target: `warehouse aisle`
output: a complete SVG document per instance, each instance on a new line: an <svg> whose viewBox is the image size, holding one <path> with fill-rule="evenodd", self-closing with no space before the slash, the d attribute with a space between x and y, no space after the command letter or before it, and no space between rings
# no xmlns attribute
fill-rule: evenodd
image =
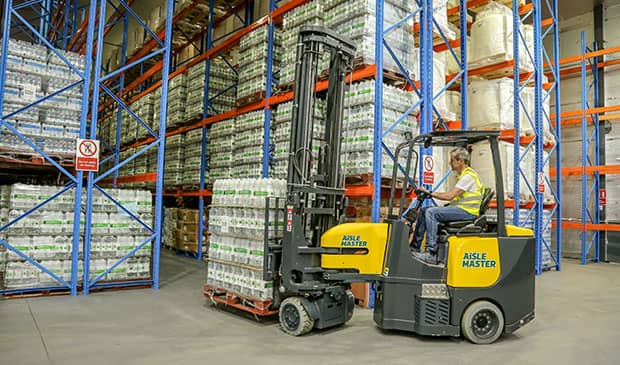
<svg viewBox="0 0 620 365"><path fill-rule="evenodd" d="M580 266L573 262L566 262L562 273L549 272L538 278L537 319L517 333L502 339L492 346L475 346L459 339L425 338L405 333L383 332L374 327L371 311L358 308L351 322L342 328L314 333L301 338L292 338L282 333L274 320L259 324L254 320L218 310L207 304L201 293L205 270L200 263L164 252L162 256L162 288L159 292L144 290L102 293L76 298L60 297L0 301L0 359L3 364L238 364L366 364L452 363L463 364L506 363L511 364L589 364L616 364L620 351L615 341L620 333L620 320L617 306L620 301L620 264Z"/></svg>

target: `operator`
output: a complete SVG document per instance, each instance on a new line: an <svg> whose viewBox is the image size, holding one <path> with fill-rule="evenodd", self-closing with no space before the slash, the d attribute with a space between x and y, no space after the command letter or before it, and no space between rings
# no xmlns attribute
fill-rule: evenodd
<svg viewBox="0 0 620 365"><path fill-rule="evenodd" d="M426 252L418 257L427 262L437 262L437 244L438 226L440 222L444 222L474 220L478 216L483 196L483 186L477 174L470 166L470 155L466 148L458 147L450 151L450 165L453 171L458 174L458 180L454 189L448 192L431 192L421 187L419 189L429 194L433 198L441 200L450 201L448 205L440 207L429 206L422 208L416 223L413 240L413 249L419 251L426 231Z"/></svg>

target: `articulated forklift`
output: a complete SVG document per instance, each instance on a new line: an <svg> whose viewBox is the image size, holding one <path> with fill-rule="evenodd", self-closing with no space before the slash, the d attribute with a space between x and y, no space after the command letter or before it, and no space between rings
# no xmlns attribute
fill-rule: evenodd
<svg viewBox="0 0 620 365"><path fill-rule="evenodd" d="M440 336L463 336L475 344L491 344L504 333L513 332L534 319L535 277L535 243L532 231L505 224L502 171L498 145L499 132L481 131L445 131L409 137L395 150L395 161L407 160L403 165L395 162L390 194L388 217L381 223L345 223L344 214L347 203L340 163L345 78L352 65L356 48L351 42L323 27L304 27L299 34L286 197L280 224L283 228L281 239L266 245L265 279L274 281L274 309L279 309L279 319L283 331L296 337L312 331L341 325L351 319L354 309L354 298L350 290L351 282L371 282L375 289L374 321L382 329L410 331L421 335ZM490 144L495 172L495 190L486 188L480 215L475 220L442 224L439 229L438 260L436 264L423 261L411 250L409 238L421 205L430 195L418 189L414 209L405 210L405 194L413 189L418 163L418 148L467 146L484 141ZM330 52L329 84L326 96L326 126L317 160L312 158L313 111L316 95L314 87L317 75L317 66L322 52ZM405 178L397 210L395 209L397 168ZM497 202L497 218L494 222L484 214L494 194ZM311 172L316 162L316 173Z"/></svg>

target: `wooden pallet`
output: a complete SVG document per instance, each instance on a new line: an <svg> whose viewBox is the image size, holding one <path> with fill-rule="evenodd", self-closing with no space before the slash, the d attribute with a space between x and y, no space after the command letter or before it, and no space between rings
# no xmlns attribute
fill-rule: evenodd
<svg viewBox="0 0 620 365"><path fill-rule="evenodd" d="M247 105L257 102L265 98L266 92L264 91L259 91L257 92L252 94L241 98L238 98L236 104L237 107L241 107Z"/></svg>
<svg viewBox="0 0 620 365"><path fill-rule="evenodd" d="M17 151L8 149L0 149L0 158L8 162L23 162L34 165L51 166L51 163L46 160L43 156L35 152L30 153L21 151ZM50 158L62 166L66 167L70 167L74 166L74 155L48 154Z"/></svg>
<svg viewBox="0 0 620 365"><path fill-rule="evenodd" d="M360 186L371 185L373 182L373 173L365 173L367 174L350 175L346 176L345 183L347 185ZM381 187L391 187L392 178L381 177ZM404 180L401 178L397 178L396 188L402 189Z"/></svg>
<svg viewBox="0 0 620 365"><path fill-rule="evenodd" d="M17 299L34 298L55 296L70 295L70 290L65 288L57 289L52 290L46 289L41 289L40 291L32 292L8 294L0 294L0 298L5 299ZM140 289L144 289L152 287L152 284L143 284L141 285L132 285L113 287L96 287L88 289L90 292L117 291ZM123 282L129 283L147 280L151 278L144 278L142 279L123 280ZM99 281L98 284L113 283L117 281ZM79 285L77 289L78 293L83 290L83 286Z"/></svg>
<svg viewBox="0 0 620 365"><path fill-rule="evenodd" d="M204 285L204 296L215 304L224 304L225 306L233 308L262 317L276 315L279 311L271 309L272 300L264 300L241 295L221 288L216 288L209 285Z"/></svg>

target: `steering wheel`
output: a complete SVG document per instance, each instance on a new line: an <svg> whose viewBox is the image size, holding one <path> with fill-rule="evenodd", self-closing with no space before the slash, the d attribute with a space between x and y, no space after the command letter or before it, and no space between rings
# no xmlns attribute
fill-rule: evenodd
<svg viewBox="0 0 620 365"><path fill-rule="evenodd" d="M421 201L423 201L427 199L431 199L432 198L431 194L425 191L423 191L420 189L415 189L415 194L417 195L417 199Z"/></svg>

